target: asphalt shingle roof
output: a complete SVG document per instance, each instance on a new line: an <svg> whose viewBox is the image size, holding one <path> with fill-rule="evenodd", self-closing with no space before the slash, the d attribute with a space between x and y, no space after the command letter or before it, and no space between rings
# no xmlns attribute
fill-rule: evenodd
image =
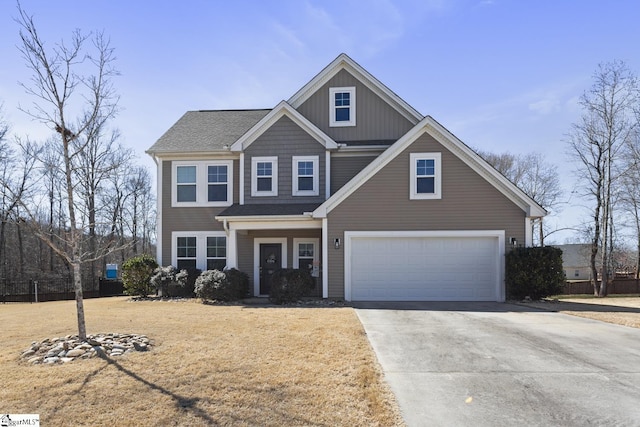
<svg viewBox="0 0 640 427"><path fill-rule="evenodd" d="M307 212L313 212L321 203L292 204L286 203L280 203L278 204L246 204L244 205L234 204L218 214L218 216L224 217L241 216L253 216L276 215L301 215Z"/></svg>
<svg viewBox="0 0 640 427"><path fill-rule="evenodd" d="M146 152L153 154L195 152L202 152L225 149L225 145L230 146L241 136L266 115L271 109L261 109L257 110L212 110L188 111L166 132Z"/></svg>

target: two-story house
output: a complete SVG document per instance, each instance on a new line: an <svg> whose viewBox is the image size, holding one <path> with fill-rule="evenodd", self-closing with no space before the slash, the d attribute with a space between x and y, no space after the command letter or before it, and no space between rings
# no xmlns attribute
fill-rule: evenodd
<svg viewBox="0 0 640 427"><path fill-rule="evenodd" d="M419 113L347 55L340 55L289 99L268 110L187 111L148 151L158 165L158 263L182 268L217 269L234 267L249 274L254 296L268 295L270 275L280 267L309 268L317 279L318 296L350 300L504 300L504 254L512 245L531 245L530 221L547 212L432 118Z"/></svg>

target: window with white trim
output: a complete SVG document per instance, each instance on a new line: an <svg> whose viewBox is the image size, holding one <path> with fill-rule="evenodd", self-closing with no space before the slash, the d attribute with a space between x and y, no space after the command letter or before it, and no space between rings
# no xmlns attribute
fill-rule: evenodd
<svg viewBox="0 0 640 427"><path fill-rule="evenodd" d="M172 169L172 207L218 206L223 207L230 206L233 202L233 160L219 160L217 161L174 161Z"/></svg>
<svg viewBox="0 0 640 427"><path fill-rule="evenodd" d="M350 126L356 126L356 91L355 87L336 87L329 89L329 124L331 127Z"/></svg>
<svg viewBox="0 0 640 427"><path fill-rule="evenodd" d="M182 236L176 238L176 266L179 270L183 269L190 270L195 270L197 263L197 238L194 236Z"/></svg>
<svg viewBox="0 0 640 427"><path fill-rule="evenodd" d="M410 199L439 199L442 197L441 192L441 153L410 153Z"/></svg>
<svg viewBox="0 0 640 427"><path fill-rule="evenodd" d="M184 269L191 270L198 269L203 271L208 270L217 269L221 271L225 268L227 259L227 239L225 232L208 232L172 232L172 264L179 269Z"/></svg>
<svg viewBox="0 0 640 427"><path fill-rule="evenodd" d="M277 157L252 157L251 180L251 196L278 196L278 168Z"/></svg>
<svg viewBox="0 0 640 427"><path fill-rule="evenodd" d="M315 196L319 195L319 156L292 156L292 169L293 173L292 180L292 196Z"/></svg>
<svg viewBox="0 0 640 427"><path fill-rule="evenodd" d="M216 269L222 271L226 265L226 236L206 236L206 258L207 270L212 270Z"/></svg>
<svg viewBox="0 0 640 427"><path fill-rule="evenodd" d="M313 276L317 276L319 266L318 263L318 255L319 239L309 238L294 238L294 268L303 269L308 270ZM317 266L315 273L314 271L314 264Z"/></svg>

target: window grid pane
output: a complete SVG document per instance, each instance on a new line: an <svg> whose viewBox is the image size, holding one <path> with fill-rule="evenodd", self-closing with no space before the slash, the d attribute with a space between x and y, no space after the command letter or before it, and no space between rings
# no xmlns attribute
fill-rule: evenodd
<svg viewBox="0 0 640 427"><path fill-rule="evenodd" d="M227 166L208 166L208 183L227 183Z"/></svg>
<svg viewBox="0 0 640 427"><path fill-rule="evenodd" d="M196 258L196 237L177 237L177 258Z"/></svg>
<svg viewBox="0 0 640 427"><path fill-rule="evenodd" d="M272 175L272 163L270 162L258 162L257 165L257 176L271 177Z"/></svg>

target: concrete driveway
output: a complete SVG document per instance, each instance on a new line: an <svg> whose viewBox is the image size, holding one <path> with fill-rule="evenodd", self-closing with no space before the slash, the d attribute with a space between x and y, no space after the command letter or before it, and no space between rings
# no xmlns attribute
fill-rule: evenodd
<svg viewBox="0 0 640 427"><path fill-rule="evenodd" d="M539 311L516 305L496 303L355 303L356 310L385 374L386 379L397 398L407 426L640 426L640 330L557 313Z"/></svg>

